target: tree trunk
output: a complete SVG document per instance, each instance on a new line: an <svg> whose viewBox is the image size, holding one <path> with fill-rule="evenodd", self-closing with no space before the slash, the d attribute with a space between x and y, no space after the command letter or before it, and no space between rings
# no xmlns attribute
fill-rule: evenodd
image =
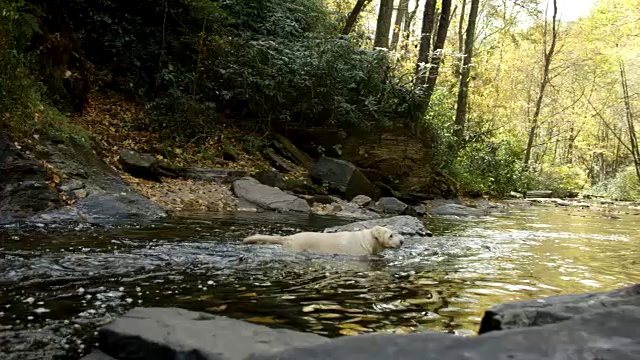
<svg viewBox="0 0 640 360"><path fill-rule="evenodd" d="M381 0L379 10L374 41L374 47L389 48L389 37L391 26L393 11L393 0Z"/></svg>
<svg viewBox="0 0 640 360"><path fill-rule="evenodd" d="M345 24L341 32L344 35L348 35L352 30L356 22L359 15L365 6L366 7L372 0L357 0L357 1L353 9L349 14L345 22Z"/></svg>
<svg viewBox="0 0 640 360"><path fill-rule="evenodd" d="M390 48L392 50L396 50L399 42L401 33L406 30L403 26L405 23L405 19L408 15L408 10L409 0L400 0L399 6L396 15L392 38Z"/></svg>
<svg viewBox="0 0 640 360"><path fill-rule="evenodd" d="M405 56L409 54L409 44L411 36L412 30L413 21L417 12L420 3L416 0L414 8L405 18L404 29L403 36L404 34L404 40L402 48L403 52Z"/></svg>
<svg viewBox="0 0 640 360"><path fill-rule="evenodd" d="M429 61L429 54L431 47L431 41L433 29L434 27L436 0L426 0L425 2L419 49L415 72L416 76L416 84L420 85L424 85L426 81L425 71L422 69Z"/></svg>
<svg viewBox="0 0 640 360"><path fill-rule="evenodd" d="M527 146L523 162L525 167L528 167L530 162L533 145L538 127L538 122L545 90L550 80L549 73L550 66L555 50L557 38L557 0L553 0L552 34L551 43L549 49L545 54L544 59L544 65L541 83L535 105L534 113L531 120L531 125L528 138ZM547 26L545 25L544 39L546 43L547 30Z"/></svg>
<svg viewBox="0 0 640 360"><path fill-rule="evenodd" d="M447 35L450 22L452 0L442 0L441 6L442 6L436 39L433 48L433 54L431 68L430 66L429 70L425 92L425 109L428 109L430 102L437 80L439 72L439 68L443 55L443 51Z"/></svg>
<svg viewBox="0 0 640 360"><path fill-rule="evenodd" d="M465 38L465 46L463 64L461 71L455 119L455 123L454 136L459 144L463 143L465 124L467 113L468 93L468 89L470 78L470 67L473 51L475 33L475 29L479 5L479 0L471 0L469 16Z"/></svg>
<svg viewBox="0 0 640 360"><path fill-rule="evenodd" d="M464 47L464 33L463 31L465 18L464 20L466 9L467 2L468 1L464 0L462 2L461 12L458 27L458 54L462 54L464 50L463 45Z"/></svg>
<svg viewBox="0 0 640 360"><path fill-rule="evenodd" d="M621 81L623 89L623 95L625 107L626 118L629 135L630 147L634 164L635 169L639 182L640 180L640 150L636 133L635 128L628 86L628 84L625 67L623 62L621 61L619 66L620 66Z"/></svg>

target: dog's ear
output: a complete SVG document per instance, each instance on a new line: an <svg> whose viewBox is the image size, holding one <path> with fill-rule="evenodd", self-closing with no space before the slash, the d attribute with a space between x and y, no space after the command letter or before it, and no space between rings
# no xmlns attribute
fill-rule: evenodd
<svg viewBox="0 0 640 360"><path fill-rule="evenodd" d="M379 242L383 242L384 240L384 232L382 227L378 226L374 226L371 230L371 234L373 235L374 239L378 241Z"/></svg>

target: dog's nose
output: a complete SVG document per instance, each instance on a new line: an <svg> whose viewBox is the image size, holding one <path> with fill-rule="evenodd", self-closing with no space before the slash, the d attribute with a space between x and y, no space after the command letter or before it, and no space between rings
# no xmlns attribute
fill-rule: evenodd
<svg viewBox="0 0 640 360"><path fill-rule="evenodd" d="M399 239L399 242L401 246L404 244L404 240L403 239Z"/></svg>

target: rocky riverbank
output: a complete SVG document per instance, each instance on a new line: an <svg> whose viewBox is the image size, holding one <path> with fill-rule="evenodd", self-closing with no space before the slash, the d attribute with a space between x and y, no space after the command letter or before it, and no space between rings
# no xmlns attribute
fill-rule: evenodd
<svg viewBox="0 0 640 360"><path fill-rule="evenodd" d="M247 359L474 359L482 360L507 359L605 359L609 360L636 359L640 354L640 283L608 292L557 296L543 299L498 305L486 311L478 336L468 338L444 333L428 332L408 335L384 334L349 336L332 339L313 334L268 327L229 318L175 308L135 308L98 331L99 350L82 359L86 360L175 359L187 358L236 360Z"/></svg>

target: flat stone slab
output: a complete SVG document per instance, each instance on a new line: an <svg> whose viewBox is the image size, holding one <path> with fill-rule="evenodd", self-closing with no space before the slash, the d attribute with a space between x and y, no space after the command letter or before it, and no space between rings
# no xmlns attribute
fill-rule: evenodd
<svg viewBox="0 0 640 360"><path fill-rule="evenodd" d="M561 295L535 300L506 303L497 305L486 311L481 322L479 333L486 333L491 331L512 329L550 324L565 321L574 317L605 309L623 306L632 306L640 309L640 283L626 287L606 292Z"/></svg>
<svg viewBox="0 0 640 360"><path fill-rule="evenodd" d="M266 354L295 346L305 346L319 344L330 340L315 334L298 332L285 329L275 329L234 319L176 308L134 308L123 316L99 329L99 348L105 354L120 360L159 359L177 359L237 360L244 359L254 353Z"/></svg>
<svg viewBox="0 0 640 360"><path fill-rule="evenodd" d="M375 226L382 226L407 237L417 237L432 236L431 232L426 229L422 220L408 215L397 216L360 221L340 226L331 227L324 230L324 232L355 231L371 228Z"/></svg>
<svg viewBox="0 0 640 360"><path fill-rule="evenodd" d="M312 210L307 202L302 199L284 192L278 188L273 187L262 184L257 180L250 177L245 177L233 182L233 191L238 198L243 199L250 203L254 204L258 207L266 210L283 211L294 211L308 213Z"/></svg>
<svg viewBox="0 0 640 360"><path fill-rule="evenodd" d="M487 215L487 211L481 209L473 208L458 204L450 203L448 204L441 205L428 211L429 215L446 216L474 217L478 217Z"/></svg>
<svg viewBox="0 0 640 360"><path fill-rule="evenodd" d="M322 360L338 359L361 360L385 360L389 359L418 360L539 360L543 359L556 360L623 360L640 359L640 309L635 307L620 307L595 312L559 323L542 326L495 332L472 338L466 338L447 334L427 333L408 335L364 335L339 338L330 342L308 347L288 349L276 354L254 354L248 359L257 360Z"/></svg>

